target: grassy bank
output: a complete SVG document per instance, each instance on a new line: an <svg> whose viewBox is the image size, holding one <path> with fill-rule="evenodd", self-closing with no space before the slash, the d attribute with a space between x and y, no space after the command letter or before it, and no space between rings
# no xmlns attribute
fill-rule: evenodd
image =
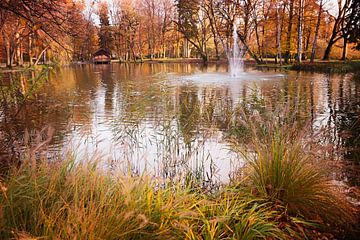
<svg viewBox="0 0 360 240"><path fill-rule="evenodd" d="M331 239L334 235L343 236L354 233L355 209L348 203L342 190L329 176L324 164L318 156L305 128L299 130L299 125L285 121L275 121L277 113L271 113L266 120L266 115L240 114L238 123L243 130L241 136L233 137L234 148L243 154L246 163L235 179L215 192L204 190L199 182L187 181L172 182L147 176L133 177L100 168L96 161L75 162L70 154L67 158L50 162L46 160L31 164L25 161L20 167L12 169L0 182L0 238L79 239L259 239L312 239L326 237Z"/></svg>
<svg viewBox="0 0 360 240"><path fill-rule="evenodd" d="M360 61L319 61L321 62L310 63L306 62L306 63L292 65L291 70L304 71L319 72L340 73L359 72L360 70Z"/></svg>
<svg viewBox="0 0 360 240"><path fill-rule="evenodd" d="M276 63L273 59L268 59L265 63L257 64L255 60L250 59L248 60L244 60L244 66L253 66L257 68L266 70L273 69L289 70L302 71L314 72L331 73L343 73L360 72L360 60L346 61L317 61L312 63L305 61L301 64L293 63L295 64L286 64L280 65ZM199 64L204 64L203 60L198 58L161 58L157 59L143 59L143 61L131 61L125 63L132 63L135 64L150 63L154 64L159 63ZM29 67L21 67L15 66L12 68L0 67L0 73L6 73L21 72L27 69ZM223 58L219 60L215 59L211 59L206 63L213 64L227 64L228 60ZM78 62L74 63L70 63L75 65L82 64L92 64L92 62ZM118 60L115 60L111 63L124 63Z"/></svg>
<svg viewBox="0 0 360 240"><path fill-rule="evenodd" d="M273 59L267 59L266 63L257 64L255 60L244 60L245 66L255 66L256 68L269 70L270 69L292 70L299 71L317 72L328 73L343 73L360 72L360 60L346 61L317 61L312 63L305 61L301 64L293 63L295 64L286 64L280 65L275 63ZM173 59L169 58L170 59L146 59L142 62L147 63L198 63L203 64L203 60L194 58L189 59L187 58L183 58ZM216 64L227 64L227 59L222 59L218 60L214 59L210 59L207 63Z"/></svg>
<svg viewBox="0 0 360 240"><path fill-rule="evenodd" d="M294 64L286 64L280 65L276 63L273 59L266 59L266 63L257 64L255 60L248 59L244 61L245 66L255 66L256 68L269 70L270 69L293 70L300 71L319 72L328 73L326 72L337 73L345 73L356 72L360 71L360 60L346 61L315 61L313 64L308 61L303 61L302 64L292 63ZM134 63L191 63L204 64L203 59L193 58L164 58L162 59L145 59L141 62L139 61ZM227 64L228 60L223 58L219 60L215 59L211 59L206 63L213 64Z"/></svg>

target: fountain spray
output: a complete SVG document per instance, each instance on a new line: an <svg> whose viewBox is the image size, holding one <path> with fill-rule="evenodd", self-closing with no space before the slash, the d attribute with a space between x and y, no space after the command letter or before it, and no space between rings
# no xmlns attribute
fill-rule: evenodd
<svg viewBox="0 0 360 240"><path fill-rule="evenodd" d="M229 70L231 77L236 77L240 75L243 71L243 67L242 52L238 45L238 40L237 27L239 23L239 19L236 19L233 24L233 47L230 54L229 52L227 55L229 64Z"/></svg>

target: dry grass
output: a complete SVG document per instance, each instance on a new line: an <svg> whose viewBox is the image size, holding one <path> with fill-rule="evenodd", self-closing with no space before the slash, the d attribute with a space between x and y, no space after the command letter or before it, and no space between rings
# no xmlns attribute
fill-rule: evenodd
<svg viewBox="0 0 360 240"><path fill-rule="evenodd" d="M356 210L347 200L343 189L333 179L330 174L331 170L328 166L332 159L324 159L322 155L326 151L314 141L315 137L309 130L308 126L301 124L294 119L288 119L289 114L277 110L260 114L254 114L250 118L248 114L241 114L242 129L246 129L246 134L249 139L245 147L240 148L246 163L240 174L240 179L244 180L243 184L251 189L255 196L263 198L289 217L299 217L313 223L317 224L327 231L350 231L355 223L355 214Z"/></svg>
<svg viewBox="0 0 360 240"><path fill-rule="evenodd" d="M108 172L100 171L95 163L76 164L71 160L67 160L60 163L42 163L35 167L25 163L18 169L14 169L10 176L2 182L2 190L0 198L1 213L0 238L7 238L25 236L36 238L65 239L195 239L218 239L222 238L253 239L270 237L275 238L281 238L282 233L273 220L276 215L276 211L271 210L268 205L255 198L238 191L224 191L214 196L209 196L180 185L170 185L147 177L131 178Z"/></svg>

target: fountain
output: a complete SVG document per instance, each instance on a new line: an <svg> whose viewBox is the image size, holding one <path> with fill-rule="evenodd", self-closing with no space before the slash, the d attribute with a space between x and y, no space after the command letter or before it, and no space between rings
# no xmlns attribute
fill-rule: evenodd
<svg viewBox="0 0 360 240"><path fill-rule="evenodd" d="M227 56L229 64L229 72L231 77L238 77L243 71L243 69L242 50L239 48L238 43L237 24L238 25L237 21L234 21L233 28L233 46L231 52L229 49L227 52Z"/></svg>
<svg viewBox="0 0 360 240"><path fill-rule="evenodd" d="M235 19L233 25L233 42L231 47L231 44L226 44L221 38L219 39L225 52L228 62L228 68L226 72L219 70L212 71L205 67L202 71L195 72L189 75L182 75L178 77L171 77L175 84L190 84L194 84L200 86L213 86L217 85L220 86L227 85L233 90L234 98L232 99L237 99L240 94L241 89L245 82L248 84L249 82L270 80L275 78L279 79L284 77L284 74L280 73L267 72L263 72L258 70L249 68L245 73L244 70L244 66L243 57L245 53L245 49L240 46L243 44L238 42L239 38L237 31L237 29L240 24L240 19Z"/></svg>

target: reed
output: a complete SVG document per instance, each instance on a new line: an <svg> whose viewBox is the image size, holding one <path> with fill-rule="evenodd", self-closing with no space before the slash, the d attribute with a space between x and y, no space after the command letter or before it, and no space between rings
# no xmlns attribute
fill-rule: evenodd
<svg viewBox="0 0 360 240"><path fill-rule="evenodd" d="M181 185L171 184L144 176L136 178L102 170L95 162L75 163L72 157L64 161L51 163L43 162L35 166L25 163L19 169L14 168L7 178L1 181L0 209L1 209L0 238L14 238L23 236L54 239L189 239L218 239L223 238L250 239L272 237L281 239L282 233L273 220L276 215L276 211L270 210L267 204L244 193L225 190L220 193L209 195Z"/></svg>
<svg viewBox="0 0 360 240"><path fill-rule="evenodd" d="M298 121L295 116L293 117L282 108L283 110L268 111L263 114L255 114L251 116L242 112L241 117L241 126L245 131L248 138L247 144L240 149L245 161L245 165L240 172L240 177L254 195L265 199L286 216L304 219L309 223L313 223L326 229L326 231L345 229L349 230L355 224L354 217L355 209L347 200L343 189L331 176L332 170L328 167L332 160L325 157L326 151L316 141L316 135L311 132L309 126Z"/></svg>

